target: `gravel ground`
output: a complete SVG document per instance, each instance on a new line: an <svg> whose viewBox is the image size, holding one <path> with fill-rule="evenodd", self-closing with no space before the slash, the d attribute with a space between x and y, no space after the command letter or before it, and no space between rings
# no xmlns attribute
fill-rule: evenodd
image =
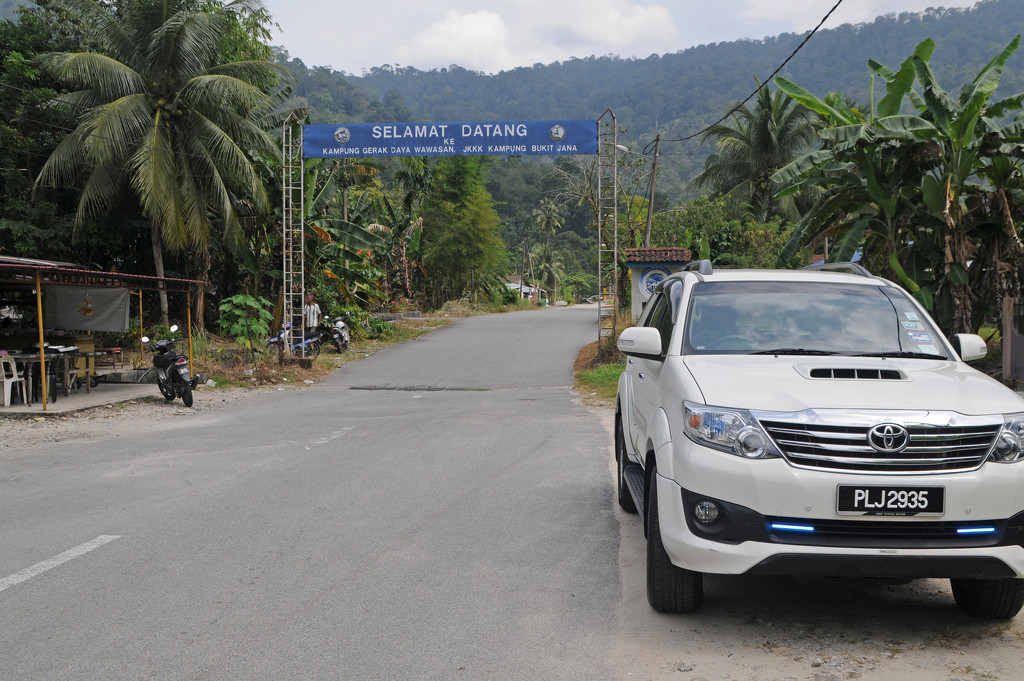
<svg viewBox="0 0 1024 681"><path fill-rule="evenodd" d="M0 450L20 450L41 444L84 438L116 437L142 431L176 426L192 417L218 411L245 401L255 395L302 388L294 386L287 387L273 386L254 388L221 388L196 390L193 408L186 408L178 399L168 404L158 393L153 385L154 396L58 415L50 415L33 418L0 418L4 436L0 442Z"/></svg>

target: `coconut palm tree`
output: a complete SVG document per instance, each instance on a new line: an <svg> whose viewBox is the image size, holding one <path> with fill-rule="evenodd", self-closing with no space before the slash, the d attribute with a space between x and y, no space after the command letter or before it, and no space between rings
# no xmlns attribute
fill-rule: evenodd
<svg viewBox="0 0 1024 681"><path fill-rule="evenodd" d="M539 207L533 211L533 215L535 223L545 238L545 244L550 245L551 240L558 229L560 229L563 223L563 218L560 207L552 198L543 198L540 203Z"/></svg>
<svg viewBox="0 0 1024 681"><path fill-rule="evenodd" d="M68 5L95 28L95 37L102 48L100 52L53 53L40 57L42 68L75 91L56 99L81 113L76 129L54 150L37 179L37 186L82 186L75 223L110 210L125 194L131 196L150 225L157 276L163 276L163 245L174 251L193 246L205 252L214 222L229 244L241 233L233 198L244 197L258 209L266 208L267 196L248 150L279 157L281 152L261 125L261 119L289 93L292 77L284 67L261 60L230 61L228 39L246 17L263 11L259 0L239 0L225 4L187 0L144 0L111 6L92 0L69 0ZM161 315L167 323L166 293L161 296Z"/></svg>
<svg viewBox="0 0 1024 681"><path fill-rule="evenodd" d="M774 197L778 187L771 179L774 173L817 145L816 128L817 115L781 91L772 92L768 87L760 87L754 109L742 105L731 116L731 124L723 123L712 126L702 136L702 142L713 141L717 151L706 159L704 171L695 177L690 186L697 188L708 188L718 194L730 197L740 204L747 204L758 222L767 222L776 217L793 218L799 217L791 199L785 204L778 204Z"/></svg>
<svg viewBox="0 0 1024 681"><path fill-rule="evenodd" d="M561 262L556 260L556 255L549 245L539 245L531 254L531 269L535 271L536 275L550 295L552 301L557 300L558 279L564 275L564 270Z"/></svg>

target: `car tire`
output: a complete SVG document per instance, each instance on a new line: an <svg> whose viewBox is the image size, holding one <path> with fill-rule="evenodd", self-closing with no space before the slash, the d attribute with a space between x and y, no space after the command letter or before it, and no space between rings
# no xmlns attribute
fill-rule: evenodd
<svg viewBox="0 0 1024 681"><path fill-rule="evenodd" d="M655 468L652 474L646 505L648 521L647 562L647 591L649 604L657 611L668 613L689 613L694 611L700 606L703 599L703 573L687 570L674 565L666 552L661 538L657 489L657 472Z"/></svg>
<svg viewBox="0 0 1024 681"><path fill-rule="evenodd" d="M615 427L615 454L617 465L617 497L620 508L627 513L633 514L637 513L637 508L634 500L625 481L624 474L624 469L628 458L626 452L623 431L618 413L617 413Z"/></svg>
<svg viewBox="0 0 1024 681"><path fill-rule="evenodd" d="M981 579L951 579L950 582L955 602L962 611L974 617L985 619L997 619L1004 620L1012 618L1024 607L1024 579L1014 578L985 580Z"/></svg>

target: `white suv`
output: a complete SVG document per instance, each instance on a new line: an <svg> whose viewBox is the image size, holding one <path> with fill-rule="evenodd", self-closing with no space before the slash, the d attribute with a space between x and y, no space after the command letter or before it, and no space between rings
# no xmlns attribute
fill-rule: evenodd
<svg viewBox="0 0 1024 681"><path fill-rule="evenodd" d="M689 612L701 605L703 573L730 574L950 579L957 606L977 617L1012 618L1024 602L1024 399L963 362L985 357L985 341L971 333L945 339L922 307L900 287L851 264L791 271L715 270L702 260L660 283L634 326L623 331L617 346L629 359L618 386L615 432L619 505L626 511L643 513L647 550L648 600L660 612Z"/></svg>

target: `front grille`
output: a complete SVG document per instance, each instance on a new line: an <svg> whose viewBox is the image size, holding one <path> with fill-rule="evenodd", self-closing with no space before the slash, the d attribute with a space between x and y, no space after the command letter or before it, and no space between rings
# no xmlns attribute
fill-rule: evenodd
<svg viewBox="0 0 1024 681"><path fill-rule="evenodd" d="M838 426L779 421L760 421L762 425L791 465L807 468L850 472L902 474L956 472L975 469L983 463L996 436L1002 424L959 426L907 426L909 442L905 449L897 453L885 453L875 450L868 442L869 426Z"/></svg>

